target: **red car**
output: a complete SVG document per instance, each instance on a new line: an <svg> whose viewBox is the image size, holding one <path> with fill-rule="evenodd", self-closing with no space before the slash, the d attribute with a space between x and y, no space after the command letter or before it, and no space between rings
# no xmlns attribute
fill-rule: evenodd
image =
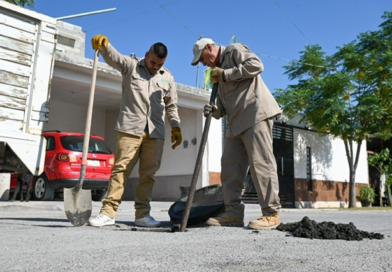
<svg viewBox="0 0 392 272"><path fill-rule="evenodd" d="M46 139L46 151L44 171L40 176L34 178L32 192L33 199L43 201L51 201L54 197L55 193L62 193L63 188L72 188L79 182L84 138L84 134L55 131L47 131L42 134ZM86 171L83 183L83 189L91 189L93 200L99 201L105 197L114 161L114 155L102 137L91 135L89 142ZM11 190L15 187L11 185Z"/></svg>

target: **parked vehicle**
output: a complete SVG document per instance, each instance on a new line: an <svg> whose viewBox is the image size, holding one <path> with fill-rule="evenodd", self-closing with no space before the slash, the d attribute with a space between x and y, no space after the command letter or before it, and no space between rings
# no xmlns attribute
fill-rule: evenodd
<svg viewBox="0 0 392 272"><path fill-rule="evenodd" d="M49 108L50 88L53 70L57 37L56 19L4 1L0 1L0 31L1 35L0 58L0 65L1 69L0 80L0 173L11 173L15 172L21 175L40 175L44 169L44 154L45 142L42 136L43 125L48 121Z"/></svg>
<svg viewBox="0 0 392 272"><path fill-rule="evenodd" d="M67 132L53 131L48 131L43 133L46 140L46 153L44 167L44 173L34 177L33 182L32 195L34 200L49 201L54 198L55 193L61 194L64 188L72 188L79 182L83 147L84 134ZM100 201L106 196L109 181L114 161L114 155L102 137L91 135L89 143L86 172L83 184L83 188L93 190L92 194L93 200ZM10 187L12 191L16 187Z"/></svg>

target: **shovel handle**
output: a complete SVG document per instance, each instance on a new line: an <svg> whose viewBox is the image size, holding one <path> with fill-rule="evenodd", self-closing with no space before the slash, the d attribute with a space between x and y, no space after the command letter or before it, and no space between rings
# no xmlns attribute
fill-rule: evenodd
<svg viewBox="0 0 392 272"><path fill-rule="evenodd" d="M96 79L97 71L98 60L99 50L96 50L94 56L93 64L92 81L90 91L88 106L86 121L86 124L84 136L83 147L82 160L81 165L80 178L79 182L77 186L81 189L83 184L84 179L87 162L87 157L88 153L89 143L91 127L91 122L93 109L93 105L95 92Z"/></svg>
<svg viewBox="0 0 392 272"><path fill-rule="evenodd" d="M187 201L182 220L181 225L180 231L183 232L185 231L187 224L191 207L192 206L197 182L201 166L206 143L208 138L208 134L211 121L212 113L210 113L206 118L204 129L199 149L199 151L190 187L188 194ZM218 84L214 84L211 94L210 100L210 104L214 106L218 88Z"/></svg>

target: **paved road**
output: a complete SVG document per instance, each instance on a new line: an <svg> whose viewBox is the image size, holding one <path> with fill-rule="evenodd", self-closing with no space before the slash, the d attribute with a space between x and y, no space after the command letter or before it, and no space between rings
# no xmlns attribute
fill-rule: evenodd
<svg viewBox="0 0 392 272"><path fill-rule="evenodd" d="M353 222L357 229L384 234L385 238L381 240L348 241L342 240L315 240L293 237L286 233L274 230L256 232L245 228L211 227L188 228L186 232L152 232L132 231L134 216L133 201L123 201L119 211L115 226L96 228L87 226L75 227L66 219L62 201L42 202L0 202L0 232L1 236L0 271L163 271L326 271L392 271L392 211L370 210L328 210L284 209L280 215L283 223L300 221L305 215L318 222L331 221L338 223L346 223ZM152 216L170 226L168 210L172 202L152 202ZM246 222L259 216L260 212L258 205L246 204ZM97 215L101 204L93 201L93 216Z"/></svg>

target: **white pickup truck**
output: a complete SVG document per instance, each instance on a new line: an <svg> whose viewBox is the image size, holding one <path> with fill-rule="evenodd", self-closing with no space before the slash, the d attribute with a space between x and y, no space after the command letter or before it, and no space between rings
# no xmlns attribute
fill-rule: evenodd
<svg viewBox="0 0 392 272"><path fill-rule="evenodd" d="M56 19L44 15L22 7L0 0L0 173L15 173L38 176L43 172L46 142L42 134L44 123L48 121L50 93L50 87L53 71L57 38Z"/></svg>

